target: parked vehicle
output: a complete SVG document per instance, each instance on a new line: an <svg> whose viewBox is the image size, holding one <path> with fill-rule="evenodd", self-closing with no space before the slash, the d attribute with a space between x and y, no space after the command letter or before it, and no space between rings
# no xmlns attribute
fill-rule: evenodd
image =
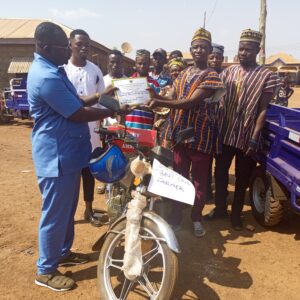
<svg viewBox="0 0 300 300"><path fill-rule="evenodd" d="M5 104L9 113L17 117L21 117L22 119L29 118L29 104L27 99L27 95L26 84L27 78L25 77L21 77L23 78L14 78L10 80L10 87L4 90L4 94Z"/></svg>
<svg viewBox="0 0 300 300"><path fill-rule="evenodd" d="M250 182L250 202L253 214L259 223L265 226L273 226L278 224L289 210L300 214L300 109L293 109L271 104L267 112L266 123L263 132L263 150L257 155L257 160L259 164L253 172Z"/></svg>
<svg viewBox="0 0 300 300"><path fill-rule="evenodd" d="M120 146L120 141L130 146L136 151L131 159L129 171L124 175L120 181L108 184L106 197L108 205L108 212L111 222L108 230L104 238L104 242L100 251L98 266L98 281L100 292L100 298L113 300L122 299L134 299L138 294L148 299L165 300L171 299L176 285L178 270L177 254L181 251L175 235L168 223L153 210L157 196L147 191L149 181L151 165L155 158L169 166L172 162L172 152L158 147L151 149L143 147L137 144L137 137L127 133L123 136L101 129L100 132L110 136L109 144L116 146L116 141ZM191 137L191 131L181 135L179 142ZM96 174L91 166L91 174Z"/></svg>
<svg viewBox="0 0 300 300"><path fill-rule="evenodd" d="M7 123L14 119L14 116L10 114L6 105L5 98L4 99L4 94L2 91L0 94L0 123Z"/></svg>

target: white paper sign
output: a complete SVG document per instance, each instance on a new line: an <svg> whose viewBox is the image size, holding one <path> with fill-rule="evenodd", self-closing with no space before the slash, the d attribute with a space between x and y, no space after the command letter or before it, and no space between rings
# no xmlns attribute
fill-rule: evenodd
<svg viewBox="0 0 300 300"><path fill-rule="evenodd" d="M128 78L116 79L112 81L113 86L119 88L116 92L116 96L119 101L121 105L132 105L132 106L144 104L150 100L151 98L149 91L147 90L148 86L148 82L146 77L138 77L134 78Z"/></svg>
<svg viewBox="0 0 300 300"><path fill-rule="evenodd" d="M158 160L154 159L153 165L152 166L152 170L151 179L148 187L148 191L157 195L175 200L186 204L193 205L195 198L195 189L192 183L184 177L172 170L168 168L161 164Z"/></svg>

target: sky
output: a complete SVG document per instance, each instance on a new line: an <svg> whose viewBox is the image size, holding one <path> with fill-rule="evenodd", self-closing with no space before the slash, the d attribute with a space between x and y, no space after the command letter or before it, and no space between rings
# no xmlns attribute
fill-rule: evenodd
<svg viewBox="0 0 300 300"><path fill-rule="evenodd" d="M144 48L152 52L156 48L162 47L168 51L178 49L184 52L189 52L191 39L196 29L203 26L205 12L206 14L206 29L211 32L213 41L225 46L225 54L231 58L236 54L241 31L247 27L258 31L260 0L184 0L180 1L172 0L129 0L125 1L119 0L86 0L82 1L72 0L18 0L12 1L0 0L1 7L0 18L24 18L49 19L75 29L79 28L87 31L92 39L110 48L114 47L120 49L123 42L128 42L132 45L133 51L129 56L133 57L136 49ZM300 0L267 0L266 51L266 57L279 52L285 52L300 60L300 34L295 34L300 27Z"/></svg>

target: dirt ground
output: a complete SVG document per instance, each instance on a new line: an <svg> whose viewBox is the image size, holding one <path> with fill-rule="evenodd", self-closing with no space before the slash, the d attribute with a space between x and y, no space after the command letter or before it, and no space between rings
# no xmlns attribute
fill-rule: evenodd
<svg viewBox="0 0 300 300"><path fill-rule="evenodd" d="M230 300L243 299L279 300L286 299L293 300L300 299L300 218L294 214L288 222L272 229L266 229L258 225L252 217L250 209L247 204L244 210L244 223L255 226L255 232L246 231L236 232L231 230L228 220L206 223L207 235L200 239L194 238L190 229L191 225L188 220L184 224L184 229L178 235L179 241L183 251L179 256L179 278L175 294L173 299ZM76 289L63 293L56 293L44 288L34 285L35 270L35 263L38 257L37 238L38 225L40 213L41 201L32 163L30 137L32 122L28 121L16 121L8 125L0 125L0 180L1 184L0 203L0 283L1 299L98 299L97 278L97 267L98 251L92 251L92 247L99 237L105 232L106 227L96 228L82 221L83 201L81 195L76 216L76 236L73 249L90 254L92 261L85 265L69 268L61 268L62 272L70 271L77 284ZM290 106L300 107L300 89L298 89L290 102ZM100 196L96 194L95 207L100 208L103 202ZM206 205L205 212L209 211L213 205ZM231 176L230 191L233 189L232 181L235 177Z"/></svg>

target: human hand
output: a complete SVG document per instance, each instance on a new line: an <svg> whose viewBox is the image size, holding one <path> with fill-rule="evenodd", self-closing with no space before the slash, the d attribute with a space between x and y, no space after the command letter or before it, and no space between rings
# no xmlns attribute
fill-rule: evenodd
<svg viewBox="0 0 300 300"><path fill-rule="evenodd" d="M118 91L118 88L111 85L108 85L104 90L102 94L104 95L113 96L114 96L114 93L117 89Z"/></svg>
<svg viewBox="0 0 300 300"><path fill-rule="evenodd" d="M156 108L157 107L159 107L159 103L157 99L152 99L148 105L148 108L152 109L152 110Z"/></svg>
<svg viewBox="0 0 300 300"><path fill-rule="evenodd" d="M245 154L247 156L251 156L255 155L256 151L257 150L249 146L246 151Z"/></svg>
<svg viewBox="0 0 300 300"><path fill-rule="evenodd" d="M251 138L249 141L247 151L246 149L245 155L248 156L253 156L257 151L258 147L258 143L256 139Z"/></svg>
<svg viewBox="0 0 300 300"><path fill-rule="evenodd" d="M161 88L159 95L162 96L166 96L166 95L170 89L170 87L168 86Z"/></svg>

